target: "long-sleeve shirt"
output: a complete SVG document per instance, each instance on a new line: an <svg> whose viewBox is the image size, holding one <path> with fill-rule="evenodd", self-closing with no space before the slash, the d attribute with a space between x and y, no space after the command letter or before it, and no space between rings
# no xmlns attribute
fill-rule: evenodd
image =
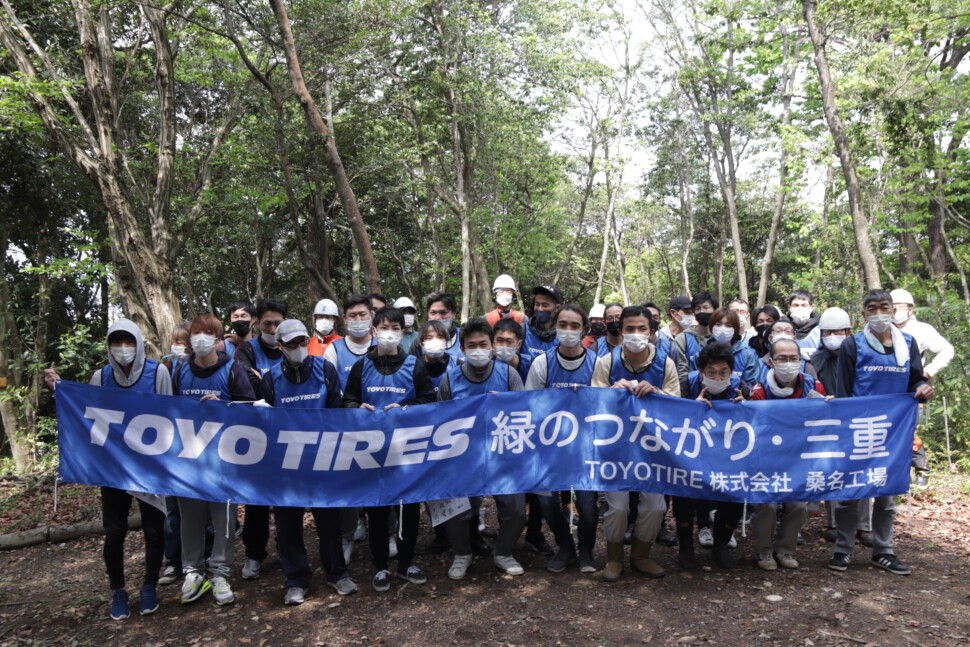
<svg viewBox="0 0 970 647"><path fill-rule="evenodd" d="M925 374L932 377L948 365L955 355L954 347L931 325L911 318L900 330L912 336L916 342L919 348L921 359L925 361L925 353L928 351L934 355L932 361L923 368Z"/></svg>
<svg viewBox="0 0 970 647"><path fill-rule="evenodd" d="M680 385L677 367L672 358L668 356L665 360L663 383L661 390L664 394L676 397L680 395ZM610 371L612 364L611 355L604 355L597 360L592 377L592 387L611 387ZM630 361L625 348L621 350L620 355L623 364L630 372L637 373L641 372L654 361L656 354L656 349L651 343L648 347L647 361L642 365L636 366Z"/></svg>

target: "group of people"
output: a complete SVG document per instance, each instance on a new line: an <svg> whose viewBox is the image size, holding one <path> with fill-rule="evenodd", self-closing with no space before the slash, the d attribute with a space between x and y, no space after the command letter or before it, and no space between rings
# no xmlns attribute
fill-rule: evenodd
<svg viewBox="0 0 970 647"><path fill-rule="evenodd" d="M380 294L347 296L341 307L327 298L315 304L310 328L290 316L286 303L273 299L229 304L229 333L221 320L207 313L175 328L169 357L148 359L138 326L122 318L107 333L108 362L90 381L103 387L303 409L350 407L376 411L505 391L585 386L625 389L638 398L657 393L704 402L847 397L907 392L923 402L933 396L932 378L953 356L953 348L930 326L915 319L912 295L903 290L867 292L858 311L861 326L854 326L849 313L837 306L816 314L813 294L800 288L791 294L785 314L771 304L754 309L738 298L723 307L710 291L672 298L664 309L654 305L595 304L590 311L565 301L556 285L533 287L530 317L512 307L519 294L512 278L503 274L494 282L495 309L458 327L456 299L448 292L436 292L425 300L426 321L419 324L417 306L407 297L390 302ZM485 541L480 499L472 498L466 510L434 527L434 550L454 552L447 577L462 580L477 555L491 555L496 568L511 576L525 572L514 554L524 530L526 549L547 555L546 569L558 573L573 567L612 583L622 578L627 543L632 569L658 579L666 573L651 553L655 542L678 547L676 562L681 569L698 568L693 539L711 550L716 565L734 568L735 531L743 516L742 504L631 492L526 493L494 496L498 522L493 545ZM235 601L230 582L235 561L237 506L173 496L160 505L155 497L101 487L101 502L105 529L104 558L112 591L110 617L121 620L131 614L124 573L123 544L133 495L141 508L147 570L139 597L139 613L148 615L158 609L157 585L175 582L182 575L181 603L192 603L210 590L217 605ZM388 591L394 577L419 586L428 579L414 558L421 517L420 503L361 509L311 508L327 583L343 596L357 591L347 566L355 540L367 533L376 591ZM267 555L272 512L287 605L302 604L311 586L311 569L304 541L304 509L246 505L241 533L245 554L241 577L255 580ZM857 541L872 547L871 564L901 576L911 572L893 553L894 498L886 495L870 501L830 501L826 537L836 544L828 568L846 571ZM797 568L796 550L809 502L756 505L751 521L756 564L762 569ZM926 483L925 450L913 446L917 483ZM593 549L601 522L606 545L605 565L598 564ZM675 533L664 527L668 507L672 507ZM544 539L543 521L554 535L555 549ZM60 377L50 369L45 376L52 389ZM925 351L935 356L924 365Z"/></svg>

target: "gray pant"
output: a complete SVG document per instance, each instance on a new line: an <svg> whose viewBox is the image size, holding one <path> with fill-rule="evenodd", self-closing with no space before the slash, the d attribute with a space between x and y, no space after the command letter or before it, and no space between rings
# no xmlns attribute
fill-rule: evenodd
<svg viewBox="0 0 970 647"><path fill-rule="evenodd" d="M514 548L526 524L526 513L525 494L492 496L496 505L499 524L499 529L495 544L495 556L511 556ZM478 518L482 497L470 497L471 509L449 519L444 524L451 545L456 555L471 555L470 531L469 520Z"/></svg>
<svg viewBox="0 0 970 647"><path fill-rule="evenodd" d="M870 516L871 514L871 499L864 499L859 515L859 520L857 530L865 532L871 532ZM837 501L825 501L827 513L827 528L836 528L836 511Z"/></svg>
<svg viewBox="0 0 970 647"><path fill-rule="evenodd" d="M214 536L211 555L208 560L208 571L211 576L231 577L233 572L237 505L179 497L178 502L181 519L181 532L183 571L186 575L193 572L204 574L206 570L205 548L206 538L206 530L210 516L214 530Z"/></svg>
<svg viewBox="0 0 970 647"><path fill-rule="evenodd" d="M873 499L872 515L873 555L886 553L893 554L893 525L896 511L895 500L893 496L881 496ZM854 547L861 514L865 507L865 500L839 501L835 507L836 526L838 533L835 551L851 555Z"/></svg>
<svg viewBox="0 0 970 647"><path fill-rule="evenodd" d="M751 523L755 553L770 552L781 554L792 554L796 551L797 536L806 520L808 504L804 502L786 502L776 540L775 535L777 516L777 504L756 504Z"/></svg>
<svg viewBox="0 0 970 647"><path fill-rule="evenodd" d="M651 543L656 539L666 511L666 505L663 495L652 493L640 493L637 516L634 528L634 536L640 541ZM606 499L609 505L608 509L604 516L604 530L606 541L610 543L623 542L628 523L628 518L630 506L628 492L606 492Z"/></svg>

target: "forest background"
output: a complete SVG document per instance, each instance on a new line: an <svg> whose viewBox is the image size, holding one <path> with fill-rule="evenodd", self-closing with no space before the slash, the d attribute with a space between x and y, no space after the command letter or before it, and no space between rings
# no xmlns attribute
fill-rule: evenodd
<svg viewBox="0 0 970 647"><path fill-rule="evenodd" d="M422 0L186 1L169 3L84 0L0 0L0 245L5 251L0 293L0 412L5 433L0 473L47 469L56 464L56 424L39 375L46 365L81 381L105 361L103 338L109 318L124 314L142 325L151 354L159 357L174 324L206 311L226 320L225 305L237 298L279 297L305 322L317 299L373 290L422 302L431 291L450 290L460 297L461 321L492 309L491 280L500 273L512 274L520 288L518 307L528 310L531 285L555 283L571 303L667 301L706 288L725 301L738 297L782 307L796 286L816 293L816 311L838 304L859 320L860 297L868 287L905 288L915 296L918 317L937 327L957 348L957 358L936 380L938 397L921 432L937 465L970 468L970 406L963 349L970 340L970 217L967 130L970 119L970 4L964 0L680 0Z"/></svg>

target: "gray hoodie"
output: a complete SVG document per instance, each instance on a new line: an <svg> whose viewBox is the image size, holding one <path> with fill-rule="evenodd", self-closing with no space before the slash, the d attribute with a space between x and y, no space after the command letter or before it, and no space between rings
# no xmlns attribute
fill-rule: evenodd
<svg viewBox="0 0 970 647"><path fill-rule="evenodd" d="M130 320L121 318L109 327L107 337L117 331L123 331L132 335L136 341L136 353L129 375L125 375L121 367L110 353L106 339L105 346L114 379L120 387L129 387L137 382L141 376L145 366L145 354L143 340L139 329L135 323ZM164 365L159 364L155 378L155 393L172 395L172 388L170 376ZM90 384L98 386L102 386L102 369L98 369L91 377Z"/></svg>

